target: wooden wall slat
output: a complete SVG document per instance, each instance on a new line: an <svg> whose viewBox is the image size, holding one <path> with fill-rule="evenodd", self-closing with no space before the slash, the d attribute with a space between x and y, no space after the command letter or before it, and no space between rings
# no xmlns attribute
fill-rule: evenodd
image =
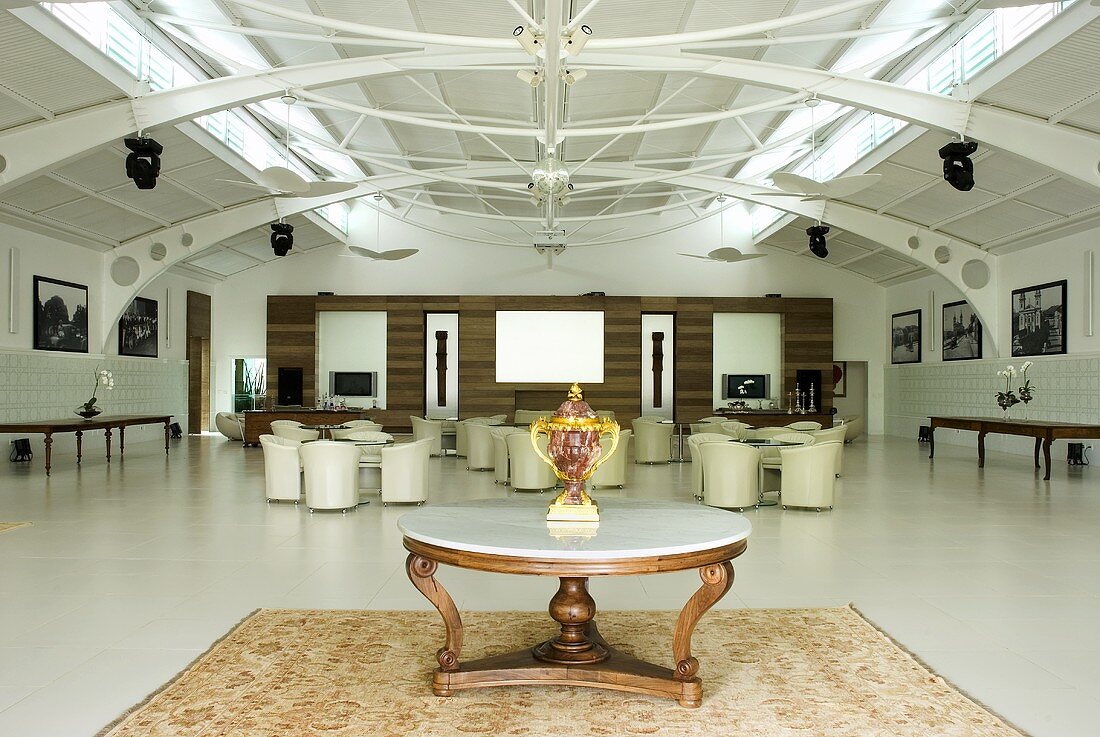
<svg viewBox="0 0 1100 737"><path fill-rule="evenodd" d="M272 296L268 298L268 383L272 397L277 391L277 371L280 366L300 366L305 369L306 405L316 402L317 340L317 313L328 311L387 311L387 409L371 412L390 429L409 429L409 415L424 415L426 358L425 315L431 312L457 312L459 316L459 347L458 356L460 416L511 414L517 409L551 409L564 399L565 387L554 384L496 384L496 311L505 310L604 311L605 330L605 383L585 386L586 398L597 409L613 410L626 425L641 412L642 313L673 313L675 317L674 415L678 420L691 421L713 414L713 316L715 312L781 313L784 319L782 394L794 389L796 370L809 368L823 371L823 411L832 407L832 376L833 300L815 298L696 297L378 296L343 296ZM516 406L530 401L550 402L542 406Z"/></svg>

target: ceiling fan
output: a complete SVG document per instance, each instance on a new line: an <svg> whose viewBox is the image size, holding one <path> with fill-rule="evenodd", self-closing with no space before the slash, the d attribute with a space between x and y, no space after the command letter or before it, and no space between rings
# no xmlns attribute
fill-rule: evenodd
<svg viewBox="0 0 1100 737"><path fill-rule="evenodd" d="M1052 4L1060 0L983 0L975 7L985 10L1010 8L1023 7L1033 5ZM1100 6L1100 0L1091 0L1091 5L1096 6Z"/></svg>
<svg viewBox="0 0 1100 737"><path fill-rule="evenodd" d="M334 195L349 191L356 187L355 183L334 181L310 182L289 168L291 122L290 107L297 102L297 98L288 91L280 99L287 107L286 137L284 154L286 166L272 166L261 171L254 182L220 179L216 181L257 189L265 190L274 197L288 197L313 198Z"/></svg>
<svg viewBox="0 0 1100 737"><path fill-rule="evenodd" d="M396 261L408 258L418 253L420 249L409 248L393 249L386 251L377 251L361 246L348 244L339 255L366 258L379 261ZM376 207L377 211L376 226L376 244L381 244L380 231L380 226L382 214L380 207ZM383 197L379 192L372 197L378 203L382 202Z"/></svg>
<svg viewBox="0 0 1100 737"><path fill-rule="evenodd" d="M677 254L682 256L721 263L736 263L762 257L766 254L746 254L734 247L724 247L724 207L719 210L720 236L719 248L715 249L704 255L684 253ZM724 203L726 199L725 195L719 195L716 199L719 204Z"/></svg>
<svg viewBox="0 0 1100 737"><path fill-rule="evenodd" d="M878 182L882 177L877 174L869 174L841 177L822 182L810 177L784 172L776 172L771 178L776 187L784 192L771 194L777 197L798 197L805 202L817 201L847 197L869 188ZM811 165L816 176L816 127L813 110L820 102L816 95L805 101L811 116Z"/></svg>

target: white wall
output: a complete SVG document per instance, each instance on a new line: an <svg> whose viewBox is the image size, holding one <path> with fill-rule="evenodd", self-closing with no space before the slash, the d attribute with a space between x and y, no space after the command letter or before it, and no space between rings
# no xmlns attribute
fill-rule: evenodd
<svg viewBox="0 0 1100 737"><path fill-rule="evenodd" d="M383 228L383 248L402 246L422 249L415 257L395 262L368 261L336 256L336 250L281 259L247 271L218 285L214 293L216 315L233 315L233 320L215 320L212 352L219 365L232 355L266 355L266 298L268 294L306 294L331 290L338 294L513 295L577 295L591 291L603 291L610 295L692 296L759 296L776 292L788 297L828 297L834 299L834 355L849 360L865 360L871 365L869 432L881 432L882 403L882 365L886 354L881 332L886 290L857 276L800 257L778 254L738 264L720 264L677 256L677 251L704 252L718 239L718 221L699 223L683 229L623 244L569 249L554 261L553 269L530 247L515 248L471 243L388 221ZM727 223L725 244L746 247L747 234L733 232ZM373 221L364 233L353 232L352 240L370 245L374 238Z"/></svg>
<svg viewBox="0 0 1100 737"><path fill-rule="evenodd" d="M431 313L426 316L426 362L425 393L428 415L432 417L457 417L459 412L459 321L457 313ZM441 405L438 400L436 340L435 335L438 330L448 332L447 341L446 402Z"/></svg>
<svg viewBox="0 0 1100 737"><path fill-rule="evenodd" d="M858 415L867 416L868 370L867 363L862 361L846 361L846 391L844 397L834 397L833 403L837 410L839 415ZM837 361L844 361L844 357L837 357Z"/></svg>
<svg viewBox="0 0 1100 737"><path fill-rule="evenodd" d="M115 391L98 391L99 406L108 414L173 414L186 431L186 290L209 291L210 284L167 273L141 291L140 296L158 300L159 330L158 359L117 356L117 325L106 335L102 334L103 257L98 252L0 222L0 304L0 422L18 422L75 417L75 408L91 397L94 371L102 367L112 371L116 379ZM89 353L81 354L33 350L33 277L37 275L89 286ZM153 426L133 427L127 433L127 447L145 441L163 442L163 430ZM58 435L54 442L55 463L62 466L76 447L73 434ZM84 439L85 452L90 460L100 454L105 444L101 433L93 433ZM9 248L17 249L14 295L10 290ZM38 464L42 457L42 436L30 436ZM9 331L10 306L14 296L16 332ZM6 452L9 440L23 435L0 435L0 452Z"/></svg>
<svg viewBox="0 0 1100 737"><path fill-rule="evenodd" d="M721 407L733 399L722 399L722 374L762 374L769 377L769 399L776 400L782 387L783 368L782 347L783 326L781 314L759 313L714 313L713 318L713 399L715 407ZM752 400L751 406L756 407L756 400Z"/></svg>
<svg viewBox="0 0 1100 737"><path fill-rule="evenodd" d="M675 366L675 317L670 314L643 314L641 320L641 414L646 415L660 415L674 420L674 397L673 393ZM664 339L662 343L663 360L661 390L662 406L658 408L653 406L654 377L653 370L653 341L652 336L654 332L664 332Z"/></svg>
<svg viewBox="0 0 1100 737"><path fill-rule="evenodd" d="M888 343L890 314L918 308L924 309L924 349L920 365L886 366L884 384L888 387L884 416L888 433L915 438L918 425L926 424L930 414L1000 416L994 394L1000 387L996 372L1011 364L1018 366L1025 358L1011 356L1011 290L1063 279L1068 280L1066 320L1067 356L1029 357L1036 365L1028 374L1037 388L1035 402L1026 409L1030 417L1100 424L1100 334L1086 334L1087 281L1085 271L1085 253L1098 247L1099 228L999 256L997 325L993 333L983 324L983 361L942 361L940 346L943 337L940 319L942 304L963 299L963 294L936 275L887 289L886 308L879 334L884 346ZM1030 440L989 436L988 448L1030 455L1034 451ZM975 444L973 433L937 432L937 442ZM935 331L928 320L930 292L935 294ZM1025 408L1017 406L1010 416L1021 417Z"/></svg>
<svg viewBox="0 0 1100 737"><path fill-rule="evenodd" d="M355 406L372 407L375 400L379 408L386 408L387 332L387 312L369 311L357 312L321 312L318 317L318 394L329 394L329 374L333 371L360 372L378 372L377 398L345 396L349 404Z"/></svg>

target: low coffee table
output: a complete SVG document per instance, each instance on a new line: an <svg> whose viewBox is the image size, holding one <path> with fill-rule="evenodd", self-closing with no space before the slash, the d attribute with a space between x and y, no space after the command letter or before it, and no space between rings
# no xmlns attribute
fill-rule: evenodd
<svg viewBox="0 0 1100 737"><path fill-rule="evenodd" d="M700 707L703 693L698 661L691 655L691 636L700 618L731 589L733 578L732 560L744 552L752 525L740 514L690 504L610 500L601 500L601 520L595 535L552 535L546 525L546 503L523 500L484 500L432 506L403 515L398 522L408 552L406 567L411 582L440 612L446 628L446 644L435 653L439 664L431 683L437 696L452 696L456 690L531 683L596 687L672 698L685 707ZM530 648L464 663L460 661L463 641L462 621L454 601L434 576L439 564L490 572L559 577L560 585L549 606L549 614L560 626L560 634ZM673 572L697 568L703 584L682 609L672 636L673 669L649 663L618 651L599 634L595 620L596 604L588 590L589 577Z"/></svg>

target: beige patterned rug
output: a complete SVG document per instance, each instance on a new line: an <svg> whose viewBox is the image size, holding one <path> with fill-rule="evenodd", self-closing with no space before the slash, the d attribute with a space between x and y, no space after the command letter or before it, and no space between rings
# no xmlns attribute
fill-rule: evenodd
<svg viewBox="0 0 1100 737"><path fill-rule="evenodd" d="M31 522L0 522L0 533L12 530L31 525Z"/></svg>
<svg viewBox="0 0 1100 737"><path fill-rule="evenodd" d="M517 686L459 692L449 699L432 696L429 684L435 651L443 642L443 626L435 612L261 610L249 617L171 683L100 734L115 737L429 737L474 736L541 737L581 735L658 735L662 737L931 737L1020 737L1020 733L933 674L849 608L830 609L713 611L704 617L693 640L705 691L701 709L685 709L668 700L595 689ZM465 660L522 647L553 634L552 623L544 613L466 612ZM668 663L675 612L611 612L598 615L602 635L622 649L660 663Z"/></svg>

